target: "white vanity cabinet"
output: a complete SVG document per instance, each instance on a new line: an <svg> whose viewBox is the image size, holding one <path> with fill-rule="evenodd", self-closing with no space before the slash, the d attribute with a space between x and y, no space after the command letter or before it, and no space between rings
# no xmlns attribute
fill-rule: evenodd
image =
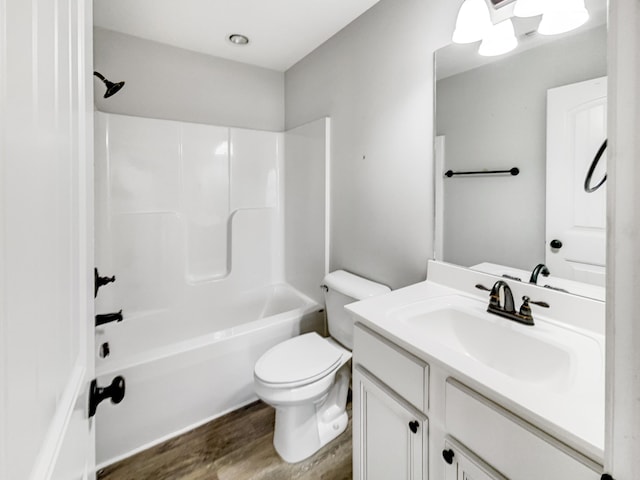
<svg viewBox="0 0 640 480"><path fill-rule="evenodd" d="M549 480L599 480L601 475L601 467L532 424L523 420L493 401L479 394L456 380L448 378L445 387L445 422L447 434L457 440L485 462L508 478L520 480L538 480L543 478Z"/></svg>
<svg viewBox="0 0 640 480"><path fill-rule="evenodd" d="M427 392L429 371L427 363L403 351L365 327L359 326L355 329L355 343L354 354L358 356L358 365L354 364L353 385L354 404L353 417L354 453L354 480L428 480L428 420L425 414L428 396Z"/></svg>
<svg viewBox="0 0 640 480"><path fill-rule="evenodd" d="M599 480L602 472L601 466L530 422L514 414L499 403L480 394L455 378L456 374L444 365L436 362L431 365L400 347L366 326L357 322L354 335L353 378L354 405L353 414L354 457L354 480L446 479L450 480Z"/></svg>
<svg viewBox="0 0 640 480"><path fill-rule="evenodd" d="M353 389L358 407L353 416L354 434L358 439L354 461L354 479L383 480L420 480L427 479L426 453L427 449L428 422L426 418L360 368L355 368L353 378Z"/></svg>
<svg viewBox="0 0 640 480"><path fill-rule="evenodd" d="M477 458L470 452L463 447L451 441L446 441L443 453L443 459L445 459L445 475L444 480L506 480L508 479Z"/></svg>

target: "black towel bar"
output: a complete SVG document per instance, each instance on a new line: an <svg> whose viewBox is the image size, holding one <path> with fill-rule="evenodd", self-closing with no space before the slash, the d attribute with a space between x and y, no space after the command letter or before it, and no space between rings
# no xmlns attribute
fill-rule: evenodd
<svg viewBox="0 0 640 480"><path fill-rule="evenodd" d="M507 170L493 170L475 171L455 172L449 169L444 175L449 178L459 175L485 175L508 174L514 176L518 175L520 172L519 168L515 167Z"/></svg>

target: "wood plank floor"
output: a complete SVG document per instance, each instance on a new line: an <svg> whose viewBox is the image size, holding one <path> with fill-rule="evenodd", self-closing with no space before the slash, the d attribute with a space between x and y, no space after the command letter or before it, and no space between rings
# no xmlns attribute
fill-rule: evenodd
<svg viewBox="0 0 640 480"><path fill-rule="evenodd" d="M261 402L256 402L196 429L108 467L98 472L98 480L352 480L352 438L351 403L348 404L349 424L345 432L310 458L297 464L286 464L275 452L272 442L275 413L273 409Z"/></svg>

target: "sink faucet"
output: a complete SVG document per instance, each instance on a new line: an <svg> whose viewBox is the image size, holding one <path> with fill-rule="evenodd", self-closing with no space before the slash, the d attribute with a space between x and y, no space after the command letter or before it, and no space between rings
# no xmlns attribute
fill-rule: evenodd
<svg viewBox="0 0 640 480"><path fill-rule="evenodd" d="M515 313L514 301L512 292L508 284L502 280L498 280L493 286L490 292L490 301L489 308L499 310L508 313ZM504 301L502 307L499 300L501 300L500 293L501 289L504 295Z"/></svg>
<svg viewBox="0 0 640 480"><path fill-rule="evenodd" d="M545 302L531 301L529 297L525 296L522 297L523 302L519 311L516 311L512 292L508 284L502 280L498 280L491 289L477 283L476 288L490 292L490 297L489 304L486 311L500 316L526 325L533 326L534 324L530 303L549 309L549 304ZM504 296L504 300L501 305L501 290Z"/></svg>
<svg viewBox="0 0 640 480"><path fill-rule="evenodd" d="M545 264L541 263L535 266L530 277L529 283L537 284L538 277L540 274L546 277L550 275L550 272L548 268Z"/></svg>

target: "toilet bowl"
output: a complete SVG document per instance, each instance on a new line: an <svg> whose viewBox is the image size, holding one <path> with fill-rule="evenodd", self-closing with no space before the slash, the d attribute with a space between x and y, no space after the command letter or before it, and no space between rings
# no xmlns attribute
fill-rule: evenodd
<svg viewBox="0 0 640 480"><path fill-rule="evenodd" d="M343 307L349 303L391 290L387 287L344 271L335 271L325 277L325 297L330 338L324 338L314 332L298 336L278 344L263 354L256 364L254 370L254 392L266 403L274 407L276 411L274 435L274 446L279 455L287 462L294 463L304 460L346 430L348 422L346 407L351 371L351 351L353 347L353 322Z"/></svg>
<svg viewBox="0 0 640 480"><path fill-rule="evenodd" d="M274 446L279 455L287 462L294 463L306 459L345 430L348 422L346 403L349 385L351 352L330 339L323 338L314 332L299 336L278 345L265 353L256 364L254 375L255 392L263 401L276 409L276 426L274 434Z"/></svg>

